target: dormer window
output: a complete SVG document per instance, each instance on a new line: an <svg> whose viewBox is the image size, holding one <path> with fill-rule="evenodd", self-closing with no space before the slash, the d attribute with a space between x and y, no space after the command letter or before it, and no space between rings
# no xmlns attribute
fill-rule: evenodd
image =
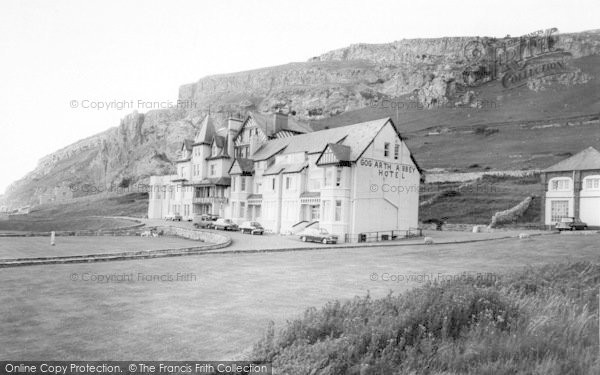
<svg viewBox="0 0 600 375"><path fill-rule="evenodd" d="M213 143L212 148L212 156L216 156L217 154L217 149L218 151L216 144L217 143Z"/></svg>
<svg viewBox="0 0 600 375"><path fill-rule="evenodd" d="M549 181L549 190L552 191L569 191L571 188L571 179L569 178L554 178Z"/></svg>

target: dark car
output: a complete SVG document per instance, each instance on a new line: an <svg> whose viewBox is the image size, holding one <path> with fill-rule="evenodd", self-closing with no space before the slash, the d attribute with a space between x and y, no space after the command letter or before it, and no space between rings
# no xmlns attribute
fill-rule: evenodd
<svg viewBox="0 0 600 375"><path fill-rule="evenodd" d="M195 216L193 220L193 225L195 228L212 229L215 221L219 218L215 215L203 214L201 215Z"/></svg>
<svg viewBox="0 0 600 375"><path fill-rule="evenodd" d="M213 228L215 229L236 231L238 229L238 225L234 223L231 219L223 219L221 218L216 220L213 224Z"/></svg>
<svg viewBox="0 0 600 375"><path fill-rule="evenodd" d="M559 231L567 230L571 231L576 230L586 230L587 228L587 224L574 217L564 217L556 224L555 228Z"/></svg>
<svg viewBox="0 0 600 375"><path fill-rule="evenodd" d="M255 221L246 221L239 226L239 230L243 233L248 233L254 235L254 234L258 234L263 235L264 233L264 229L261 224Z"/></svg>
<svg viewBox="0 0 600 375"><path fill-rule="evenodd" d="M329 233L326 229L322 228L307 228L299 234L301 241L306 242L308 241L313 242L319 242L325 244L336 244L338 240L338 237Z"/></svg>

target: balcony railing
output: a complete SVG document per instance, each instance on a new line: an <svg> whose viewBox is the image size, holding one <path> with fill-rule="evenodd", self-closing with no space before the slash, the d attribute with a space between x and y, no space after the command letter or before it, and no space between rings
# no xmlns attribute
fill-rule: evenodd
<svg viewBox="0 0 600 375"><path fill-rule="evenodd" d="M320 205L320 202L321 198L319 197L304 197L300 198L300 204L303 205Z"/></svg>
<svg viewBox="0 0 600 375"><path fill-rule="evenodd" d="M193 199L193 203L200 204L211 204L218 203L227 204L228 202L228 198L224 197L194 197Z"/></svg>

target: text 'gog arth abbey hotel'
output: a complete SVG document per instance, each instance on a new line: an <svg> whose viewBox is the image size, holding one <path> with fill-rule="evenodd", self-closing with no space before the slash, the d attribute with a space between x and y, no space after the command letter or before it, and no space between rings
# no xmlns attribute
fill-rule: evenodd
<svg viewBox="0 0 600 375"><path fill-rule="evenodd" d="M361 233L409 230L418 226L418 206L421 172L391 119L387 118L313 132L309 127L281 113L270 115L252 113L244 120L229 118L226 127L217 130L210 116L204 119L194 140L185 140L182 145L180 158L177 162L177 175L152 176L148 218L163 218L170 214L178 213L188 220L199 214L215 214L238 223L249 220L259 221L266 229L275 233L290 233L297 225L317 224L347 241L356 241Z"/></svg>

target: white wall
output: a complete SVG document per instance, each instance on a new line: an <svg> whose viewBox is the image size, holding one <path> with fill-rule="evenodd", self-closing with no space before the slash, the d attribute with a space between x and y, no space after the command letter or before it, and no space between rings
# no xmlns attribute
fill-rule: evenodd
<svg viewBox="0 0 600 375"><path fill-rule="evenodd" d="M588 224L588 226L600 226L600 191L590 191L582 190L580 197L580 219L584 222Z"/></svg>
<svg viewBox="0 0 600 375"><path fill-rule="evenodd" d="M352 197L353 220L351 226L350 233L355 234L365 232L388 230L405 230L418 227L418 212L420 175L410 156L409 150L404 143L400 141L393 127L388 123L377 136L374 141L358 161L354 173L354 189ZM400 145L400 151L398 159L394 159L394 145L397 141ZM386 141L390 143L390 152L388 157L384 157L384 145Z"/></svg>

